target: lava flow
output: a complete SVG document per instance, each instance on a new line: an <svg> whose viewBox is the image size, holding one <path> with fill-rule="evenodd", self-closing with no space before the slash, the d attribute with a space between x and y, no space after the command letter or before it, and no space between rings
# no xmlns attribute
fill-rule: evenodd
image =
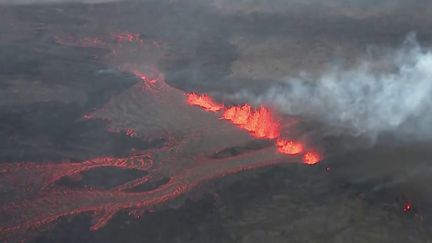
<svg viewBox="0 0 432 243"><path fill-rule="evenodd" d="M199 106L200 107L208 111L212 111L213 112L218 111L224 108L224 106L215 102L211 97L205 94L199 95L201 94L194 93L191 93L187 94L187 102L191 105Z"/></svg>
<svg viewBox="0 0 432 243"><path fill-rule="evenodd" d="M152 78L145 73L142 72L138 70L132 70L131 72L136 76L140 78L143 82L144 80L143 86L144 84L143 88L148 89L154 88L157 82L157 79Z"/></svg>
<svg viewBox="0 0 432 243"><path fill-rule="evenodd" d="M136 71L132 72L145 83L138 82L134 87L111 99L103 108L94 111L85 117L89 119L100 119L108 123L108 128L126 133L139 139L158 140L167 140L164 147L138 151L124 158L104 157L74 162L55 162L43 163L21 162L0 164L0 196L6 199L0 202L0 242L17 241L15 237L21 234L28 234L40 227L56 221L60 218L83 213L92 213L92 223L91 230L96 230L107 224L113 215L120 211L125 211L139 217L148 210L152 210L161 205L169 203L207 181L243 171L298 161L298 157L288 155L302 154L306 164L315 164L321 159L316 152L303 152L303 144L280 137L280 121L276 120L269 109L264 107L254 108L249 105L226 107L213 101L209 95L189 94L186 98L183 92L170 86L164 82L161 75L149 75ZM88 187L72 188L58 183L64 178L80 181L84 172L92 170L96 171L104 167L139 170L145 174L129 181L117 184L113 188L101 189ZM251 149L241 149L239 154L225 156L212 156L220 151L228 151L233 148L242 148L256 138L274 139L276 148L270 147ZM189 105L197 106L214 114L193 110ZM161 179L166 182L160 184Z"/></svg>

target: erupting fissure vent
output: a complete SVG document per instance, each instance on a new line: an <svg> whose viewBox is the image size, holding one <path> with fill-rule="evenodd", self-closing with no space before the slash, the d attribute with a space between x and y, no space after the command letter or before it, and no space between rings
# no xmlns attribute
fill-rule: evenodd
<svg viewBox="0 0 432 243"><path fill-rule="evenodd" d="M276 139L275 145L279 153L290 155L294 155L303 154L303 163L310 165L316 164L321 160L321 156L316 151L309 151L305 152L304 146L301 142L280 137L280 122L276 120L269 108L264 107L254 108L250 105L246 104L239 106L234 106L226 108L225 106L214 101L208 94L187 93L187 102L191 105L197 106L207 111L216 112L222 112L222 119L226 120L247 131L253 136L257 138L270 139Z"/></svg>

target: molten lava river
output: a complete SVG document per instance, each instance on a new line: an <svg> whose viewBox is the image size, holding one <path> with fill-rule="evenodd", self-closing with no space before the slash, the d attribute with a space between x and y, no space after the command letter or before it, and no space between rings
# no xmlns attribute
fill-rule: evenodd
<svg viewBox="0 0 432 243"><path fill-rule="evenodd" d="M101 109L88 113L83 119L99 119L107 122L112 131L127 131L128 135L144 140L150 140L163 137L167 143L159 149L136 151L128 157L102 157L90 159L85 161L45 163L19 162L0 165L0 185L10 192L11 197L1 205L0 212L2 219L0 227L1 234L8 237L34 230L53 223L60 218L83 213L93 213L91 230L97 230L102 227L120 210L130 212L131 216L141 217L147 211L181 198L202 183L212 179L244 171L285 163L301 162L311 165L320 162L320 155L303 143L282 134L290 134L282 129L280 119L267 107L253 107L247 104L236 106L228 106L218 103L206 94L191 93L187 94L166 84L161 76L155 75L148 76L142 72L134 70L130 72L141 81L125 92L115 97ZM71 188L59 185L58 181L66 177L78 179L83 172L103 167L113 167L139 170L145 172L145 175L109 189L81 188ZM140 186L160 181L163 177L167 179L148 190L135 190ZM228 154L231 148L242 148L240 153ZM261 145L252 149L247 145L259 141Z"/></svg>

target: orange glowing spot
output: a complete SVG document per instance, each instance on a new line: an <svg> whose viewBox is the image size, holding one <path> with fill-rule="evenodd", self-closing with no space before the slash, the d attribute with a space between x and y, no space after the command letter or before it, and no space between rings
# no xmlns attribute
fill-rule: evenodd
<svg viewBox="0 0 432 243"><path fill-rule="evenodd" d="M224 111L223 118L231 121L231 122L248 131L254 136L260 138L274 139L278 137L280 133L278 128L280 127L279 122L275 121L269 109L262 107L257 109L253 109L250 105L246 104L242 106L236 106L229 108Z"/></svg>
<svg viewBox="0 0 432 243"><path fill-rule="evenodd" d="M404 212L408 212L412 210L412 204L409 202L405 202L403 206L403 210Z"/></svg>
<svg viewBox="0 0 432 243"><path fill-rule="evenodd" d="M298 154L303 152L303 145L300 143L292 140L288 140L280 138L278 140L277 138L276 144L278 151L283 154L294 155Z"/></svg>
<svg viewBox="0 0 432 243"><path fill-rule="evenodd" d="M303 162L306 164L313 165L318 163L321 159L319 154L315 152L308 152L304 154L303 158Z"/></svg>
<svg viewBox="0 0 432 243"><path fill-rule="evenodd" d="M211 97L206 94L189 93L188 95L187 93L187 102L191 105L199 106L200 107L206 109L204 110L215 112L220 110L224 108L224 106L215 102Z"/></svg>

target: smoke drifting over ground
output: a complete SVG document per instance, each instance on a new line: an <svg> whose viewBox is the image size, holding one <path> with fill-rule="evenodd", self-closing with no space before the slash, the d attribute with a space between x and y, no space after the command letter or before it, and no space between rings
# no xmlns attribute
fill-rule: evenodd
<svg viewBox="0 0 432 243"><path fill-rule="evenodd" d="M256 104L269 104L273 105L283 112L290 115L299 115L309 119L317 120L331 127L335 127L354 135L364 135L373 138L384 132L393 132L398 135L413 135L417 138L432 138L432 134L427 127L432 118L428 111L432 104L431 96L432 90L432 53L420 47L415 40L415 35L409 35L400 49L386 55L384 61L379 61L368 59L362 60L359 65L347 70L337 65L330 66L318 77L306 74L301 74L296 77L290 77L283 81L273 85L263 92L258 94L247 91L239 92L233 96L235 100L252 102Z"/></svg>

